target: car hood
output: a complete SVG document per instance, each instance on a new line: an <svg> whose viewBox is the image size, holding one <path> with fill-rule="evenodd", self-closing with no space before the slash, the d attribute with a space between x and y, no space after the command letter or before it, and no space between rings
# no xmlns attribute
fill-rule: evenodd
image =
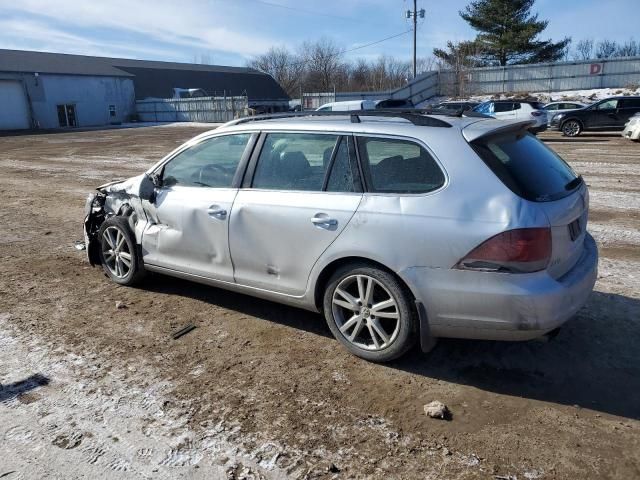
<svg viewBox="0 0 640 480"><path fill-rule="evenodd" d="M121 180L117 180L98 186L97 190L103 193L114 193L118 192L137 195L139 191L141 182L145 174L142 174L137 176L131 177L127 179Z"/></svg>

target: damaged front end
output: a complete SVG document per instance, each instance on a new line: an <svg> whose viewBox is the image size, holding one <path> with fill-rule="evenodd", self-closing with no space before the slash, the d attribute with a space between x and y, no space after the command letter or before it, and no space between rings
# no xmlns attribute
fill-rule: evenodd
<svg viewBox="0 0 640 480"><path fill-rule="evenodd" d="M103 192L88 195L85 205L84 234L85 248L88 261L93 266L100 263L98 234L100 227L106 218L104 207L106 196Z"/></svg>
<svg viewBox="0 0 640 480"><path fill-rule="evenodd" d="M154 185L149 176L145 174L122 181L118 181L99 186L96 193L90 194L87 198L85 205L84 228L84 235L85 247L88 261L93 266L100 264L100 243L99 234L102 224L109 218L116 215L120 215L127 218L129 226L135 237L139 246L142 232L146 223L146 215L142 206L142 198L153 201L153 195Z"/></svg>

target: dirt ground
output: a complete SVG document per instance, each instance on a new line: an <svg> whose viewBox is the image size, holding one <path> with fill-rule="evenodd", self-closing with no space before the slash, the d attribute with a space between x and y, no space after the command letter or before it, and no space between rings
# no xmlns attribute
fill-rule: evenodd
<svg viewBox="0 0 640 480"><path fill-rule="evenodd" d="M591 192L590 229L599 243L601 255L598 284L586 307L549 342L508 343L444 340L428 355L417 351L387 366L368 363L345 352L331 336L322 316L180 280L155 275L137 289L110 284L99 269L90 267L72 242L80 239L84 198L100 183L137 174L173 148L206 128L183 125L0 137L0 478L250 478L596 479L640 479L640 146L612 134L585 135L573 140L548 132L541 137L585 177ZM450 421L428 419L422 406L434 399L446 403L453 414ZM170 334L190 322L198 328L176 341Z"/></svg>

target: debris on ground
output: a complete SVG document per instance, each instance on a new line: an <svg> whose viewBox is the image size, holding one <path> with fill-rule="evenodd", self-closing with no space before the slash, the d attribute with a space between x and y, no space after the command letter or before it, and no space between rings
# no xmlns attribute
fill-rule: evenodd
<svg viewBox="0 0 640 480"><path fill-rule="evenodd" d="M196 328L196 326L192 324L190 324L172 334L172 339L176 340L184 335L188 333Z"/></svg>
<svg viewBox="0 0 640 480"><path fill-rule="evenodd" d="M116 309L124 309L128 308L126 304L124 302L120 301L116 301L115 304Z"/></svg>
<svg viewBox="0 0 640 480"><path fill-rule="evenodd" d="M424 405L425 414L431 418L443 419L447 419L450 414L448 407L440 401L433 401L428 404Z"/></svg>

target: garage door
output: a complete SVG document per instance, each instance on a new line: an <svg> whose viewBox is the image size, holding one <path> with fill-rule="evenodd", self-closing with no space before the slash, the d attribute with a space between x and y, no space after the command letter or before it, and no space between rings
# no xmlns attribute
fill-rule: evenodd
<svg viewBox="0 0 640 480"><path fill-rule="evenodd" d="M28 106L22 84L17 81L0 80L0 130L6 130L25 129L30 127Z"/></svg>

